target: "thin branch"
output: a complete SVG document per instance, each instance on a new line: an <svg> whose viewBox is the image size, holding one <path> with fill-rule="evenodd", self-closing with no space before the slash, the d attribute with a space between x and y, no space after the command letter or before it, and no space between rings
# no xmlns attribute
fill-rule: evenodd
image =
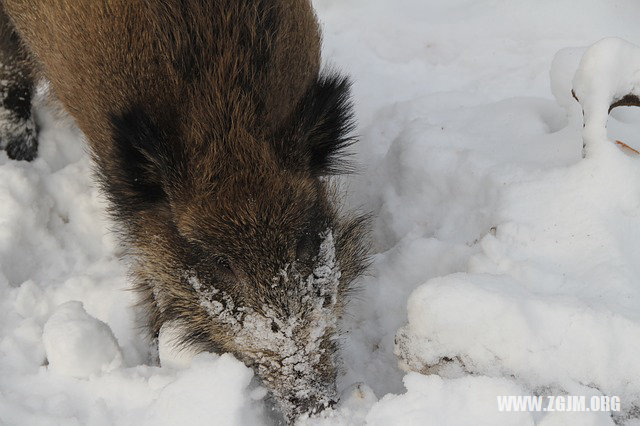
<svg viewBox="0 0 640 426"><path fill-rule="evenodd" d="M640 99L637 95L629 94L628 94L624 96L624 97L617 101L611 104L609 108L609 113L615 108L621 106L636 106L640 107Z"/></svg>

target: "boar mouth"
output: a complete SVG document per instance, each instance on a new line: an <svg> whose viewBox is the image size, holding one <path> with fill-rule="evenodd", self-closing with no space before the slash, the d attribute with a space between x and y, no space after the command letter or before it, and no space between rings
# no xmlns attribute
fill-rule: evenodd
<svg viewBox="0 0 640 426"><path fill-rule="evenodd" d="M279 397L274 394L268 401L269 405L276 407L288 424L292 424L299 419L316 415L327 409L333 408L337 402L337 390L333 384L324 388L313 389L319 393L308 395L306 397L290 396Z"/></svg>

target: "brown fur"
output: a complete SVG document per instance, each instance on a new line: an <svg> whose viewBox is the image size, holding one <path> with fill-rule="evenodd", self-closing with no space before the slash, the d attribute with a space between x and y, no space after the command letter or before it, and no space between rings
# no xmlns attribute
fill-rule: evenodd
<svg viewBox="0 0 640 426"><path fill-rule="evenodd" d="M337 326L331 321L342 316L352 282L364 269L363 217L340 215L333 191L322 176L340 172L341 151L352 142L348 135L352 126L347 81L336 75L320 76L320 33L309 0L167 0L150 2L129 0L4 0L4 6L38 71L50 81L52 90L87 136L101 181L132 257L132 273L154 337L169 320L181 328L184 343L204 350L232 352L255 369L288 419L325 407L335 400ZM291 351L283 353L256 331L248 332L247 320L261 327L264 319L281 346L291 345ZM333 243L335 247L335 266L328 251L323 261L319 254ZM339 277L339 285L331 291L331 277ZM298 359L289 373L283 372L292 359ZM315 336L318 324L325 324L321 336Z"/></svg>

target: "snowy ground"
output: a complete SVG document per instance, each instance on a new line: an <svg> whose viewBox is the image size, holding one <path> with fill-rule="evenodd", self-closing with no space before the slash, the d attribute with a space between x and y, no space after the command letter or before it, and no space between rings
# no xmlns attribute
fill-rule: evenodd
<svg viewBox="0 0 640 426"><path fill-rule="evenodd" d="M374 211L375 263L345 322L343 399L335 411L305 422L311 425L373 424L494 425L640 425L640 158L600 138L582 154L582 112L570 95L571 80L584 50L567 48L587 46L612 35L640 45L640 2L629 0L315 0L325 33L326 61L352 75L361 142L356 148L360 174L346 178L348 204ZM263 408L264 391L252 381L252 372L229 355L199 354L186 369L149 365L149 347L136 328L125 268L105 215L103 200L90 179L90 166L79 132L57 122L44 107L38 112L42 128L40 157L32 163L13 162L0 151L0 425L130 425L271 424L271 415ZM496 395L618 395L623 403L619 413L502 413L497 410ZM640 109L617 109L608 122L609 136L640 149Z"/></svg>

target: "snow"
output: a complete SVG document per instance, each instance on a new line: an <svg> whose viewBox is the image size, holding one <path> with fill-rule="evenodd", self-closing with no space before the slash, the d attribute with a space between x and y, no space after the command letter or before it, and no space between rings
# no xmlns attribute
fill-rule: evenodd
<svg viewBox="0 0 640 426"><path fill-rule="evenodd" d="M585 126L584 131L584 137L585 143L596 143L607 140L606 135L606 124L608 120L609 107L627 95L633 95L637 97L640 93L640 48L630 42L617 38L606 38L594 44L584 53L577 71L573 80L573 90L583 109Z"/></svg>
<svg viewBox="0 0 640 426"><path fill-rule="evenodd" d="M459 370L483 375L515 377L530 389L552 389L552 393L584 394L587 388L596 389L606 395L619 395L629 411L640 397L640 370L636 355L640 349L640 290L638 286L640 247L635 243L640 237L640 197L638 158L627 156L606 139L606 121L602 123L598 140L592 110L602 104L607 115L609 105L624 91L608 84L609 61L621 62L617 51L634 48L619 39L606 39L589 48L582 58L573 84L585 110L585 143L600 145L586 159L566 167L540 171L518 180L512 180L500 193L494 228L478 241L480 252L470 257L467 271L431 279L413 292L408 301L408 325L399 331L396 351L407 369L447 375L452 366L442 360L453 359ZM591 61L600 64L589 81L600 81L611 93L585 89L585 69ZM623 87L623 79L634 73L626 72L611 78ZM604 46L617 53L594 59ZM562 83L551 82L556 88ZM559 75L555 69L551 78Z"/></svg>
<svg viewBox="0 0 640 426"><path fill-rule="evenodd" d="M640 149L640 110L620 107L608 115L609 105L628 93L638 94L637 83L640 3L634 0L531 1L469 0L314 0L323 27L325 61L352 75L360 141L354 148L359 174L343 178L347 205L373 211L374 264L350 304L341 341L344 374L339 377L340 404L300 423L312 425L391 424L583 425L639 424L640 384L640 157L613 144L614 139ZM170 325L161 333L158 355L139 331L124 262L104 209L105 201L91 179L91 167L80 132L61 122L43 103L37 117L41 131L39 158L30 163L12 161L0 153L0 423L11 425L117 425L274 424L276 417L265 402L265 392L248 368L228 354L193 354L177 350ZM620 395L621 413L505 413L497 411L497 395L564 395Z"/></svg>
<svg viewBox="0 0 640 426"><path fill-rule="evenodd" d="M86 313L81 302L71 301L63 304L58 307L44 325L42 332L42 338L49 369L54 372L80 378L85 378L97 373L110 371L121 366L122 362L122 355L117 342L109 326Z"/></svg>
<svg viewBox="0 0 640 426"><path fill-rule="evenodd" d="M249 392L247 389L254 374L241 363L228 354L220 356L209 354L199 354L192 360L191 367L161 390L160 394L151 406L143 424L151 426L177 425L184 424L186 418L189 425L234 424L259 424L263 417L260 404L256 403L264 396L264 392Z"/></svg>
<svg viewBox="0 0 640 426"><path fill-rule="evenodd" d="M179 324L169 322L162 325L158 338L158 356L161 367L177 369L189 368L194 357L197 353L191 348L181 345L181 336Z"/></svg>
<svg viewBox="0 0 640 426"><path fill-rule="evenodd" d="M435 375L425 377L416 373L409 373L403 381L408 393L401 395L387 395L375 405L366 418L368 424L381 426L391 424L416 425L432 424L469 425L469 412L474 414L474 425L484 425L489 426L499 424L524 425L534 425L530 413L502 413L497 411L494 406L495 395L513 395L522 394L522 390L508 380L483 377L467 377L446 381ZM406 407L413 407L409 411Z"/></svg>

